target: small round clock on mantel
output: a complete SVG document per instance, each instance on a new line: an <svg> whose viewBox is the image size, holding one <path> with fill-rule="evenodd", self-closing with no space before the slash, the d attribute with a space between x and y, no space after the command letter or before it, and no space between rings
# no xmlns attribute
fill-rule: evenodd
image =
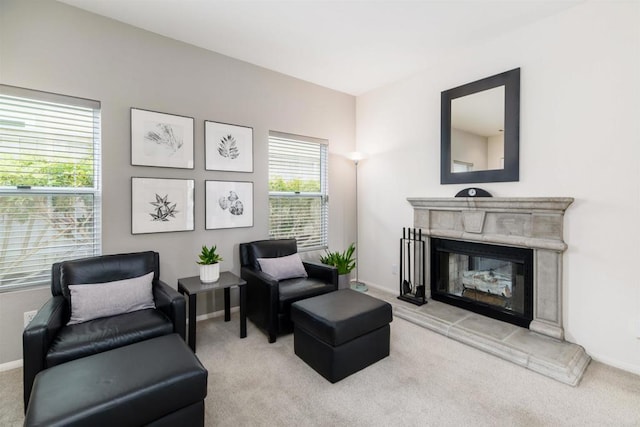
<svg viewBox="0 0 640 427"><path fill-rule="evenodd" d="M492 197L492 195L488 192L487 191L480 188L471 187L462 190L458 192L455 196L456 197Z"/></svg>

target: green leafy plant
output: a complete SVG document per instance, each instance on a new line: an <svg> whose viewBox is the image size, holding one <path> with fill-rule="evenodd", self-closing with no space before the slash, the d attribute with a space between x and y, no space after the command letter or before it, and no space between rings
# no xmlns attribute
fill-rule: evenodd
<svg viewBox="0 0 640 427"><path fill-rule="evenodd" d="M336 267L338 270L338 274L341 275L350 273L356 266L356 262L353 257L355 250L355 244L353 243L343 252L339 252L335 251L333 252L325 250L325 255L320 257L320 261L324 264L330 265Z"/></svg>
<svg viewBox="0 0 640 427"><path fill-rule="evenodd" d="M220 255L216 253L217 248L214 244L210 249L206 245L202 245L202 250L199 256L199 261L197 261L197 264L204 265L216 264L217 263L223 261L223 259Z"/></svg>

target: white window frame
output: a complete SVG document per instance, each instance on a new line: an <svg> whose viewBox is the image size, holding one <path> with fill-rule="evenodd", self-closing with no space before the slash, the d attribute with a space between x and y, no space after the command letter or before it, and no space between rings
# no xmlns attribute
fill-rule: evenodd
<svg viewBox="0 0 640 427"><path fill-rule="evenodd" d="M473 171L473 167L474 165L473 163L456 160L452 160L452 172L455 173L464 172L468 172Z"/></svg>
<svg viewBox="0 0 640 427"><path fill-rule="evenodd" d="M308 251L324 249L328 248L328 217L329 213L328 204L329 199L328 190L328 141L324 139L309 137L274 131L269 131L269 177L270 183L275 169L272 165L273 155L273 144L290 144L293 148L297 146L316 146L319 150L318 156L319 168L320 191L316 192L294 191L269 191L270 216L269 221L269 237L274 239L279 238L297 238L299 251ZM317 221L317 229L318 233L310 238L298 234L281 230L273 227L273 220L272 215L273 209L272 202L282 201L286 199L303 199L306 198L318 199L320 206ZM296 156L292 154L292 160Z"/></svg>
<svg viewBox="0 0 640 427"><path fill-rule="evenodd" d="M101 254L101 145L100 102L96 101L4 85L0 85L0 153L9 159L13 153L25 150L37 152L39 146L65 159L80 155L73 151L78 147L92 154L92 187L39 186L24 185L0 186L0 220L0 293L32 286L46 286L50 284L51 264L65 260ZM18 129L22 126L29 126L26 112L20 116L21 105L26 99L31 105L34 116L43 121L48 120L48 129L56 129L47 133L44 126L36 128L31 134L22 135L13 127L15 122ZM86 125L74 135L83 142L66 140L64 134L73 132L63 124L64 113L74 118L84 116ZM32 210L12 204L16 201L31 202ZM61 214L58 208L57 201L71 202ZM20 137L31 141L24 146L19 143ZM22 219L29 218L20 224L16 219L16 214ZM84 222L86 211L90 214L88 222ZM5 163L0 156L0 168ZM42 110L37 110L37 104L42 106ZM67 226L70 220L73 226ZM60 176L51 174L46 176Z"/></svg>

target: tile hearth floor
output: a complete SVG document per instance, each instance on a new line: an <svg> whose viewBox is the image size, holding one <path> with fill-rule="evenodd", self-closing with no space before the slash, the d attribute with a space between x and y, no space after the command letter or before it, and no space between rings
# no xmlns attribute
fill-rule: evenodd
<svg viewBox="0 0 640 427"><path fill-rule="evenodd" d="M427 304L419 306L397 299L396 295L380 289L369 287L369 295L391 302L394 315L431 330L554 379L573 386L578 384L591 359L580 345L554 339L517 326L490 318L453 306L429 299Z"/></svg>

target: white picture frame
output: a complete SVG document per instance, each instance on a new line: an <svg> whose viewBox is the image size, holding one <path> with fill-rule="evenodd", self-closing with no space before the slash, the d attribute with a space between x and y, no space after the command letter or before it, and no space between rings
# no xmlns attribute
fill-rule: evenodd
<svg viewBox="0 0 640 427"><path fill-rule="evenodd" d="M194 203L195 183L193 179L152 178L138 177L132 177L131 182L131 234L140 234L183 231L194 231Z"/></svg>
<svg viewBox="0 0 640 427"><path fill-rule="evenodd" d="M131 164L135 166L145 166L190 169L194 169L194 118L190 117L157 112L135 108L131 108Z"/></svg>
<svg viewBox="0 0 640 427"><path fill-rule="evenodd" d="M209 170L239 172L253 172L253 128L249 127L206 120L205 123L205 170Z"/></svg>
<svg viewBox="0 0 640 427"><path fill-rule="evenodd" d="M205 183L205 230L231 228L252 227L254 214L253 199L253 182L224 181L208 180Z"/></svg>

